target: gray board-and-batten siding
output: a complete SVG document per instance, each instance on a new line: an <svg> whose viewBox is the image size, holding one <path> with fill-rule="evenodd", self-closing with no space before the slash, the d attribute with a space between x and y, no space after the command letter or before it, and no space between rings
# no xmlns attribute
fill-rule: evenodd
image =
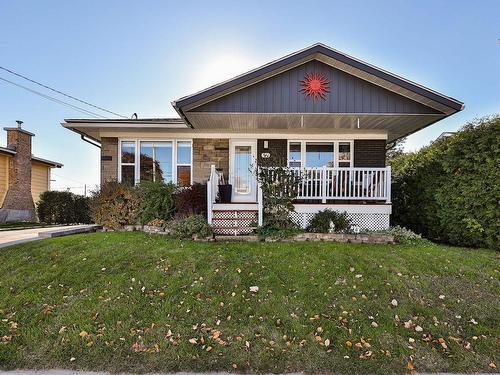
<svg viewBox="0 0 500 375"><path fill-rule="evenodd" d="M245 113L384 113L407 114L440 114L436 110L361 79L316 60L313 60L252 85L192 109L191 112L222 112ZM330 92L326 94L326 99L317 99L305 98L300 82L307 73L322 73L330 81L329 88Z"/></svg>

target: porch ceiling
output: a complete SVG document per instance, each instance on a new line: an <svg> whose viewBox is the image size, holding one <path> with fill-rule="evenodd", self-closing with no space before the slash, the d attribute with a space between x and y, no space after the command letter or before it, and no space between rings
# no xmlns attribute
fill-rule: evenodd
<svg viewBox="0 0 500 375"><path fill-rule="evenodd" d="M291 131L306 131L310 133L319 133L351 130L359 133L365 130L377 130L387 132L388 142L414 132L447 116L443 114L338 114L323 113L313 114L267 113L226 113L188 112L186 116L195 129L208 131L217 129L228 131L248 132L269 131L282 132Z"/></svg>

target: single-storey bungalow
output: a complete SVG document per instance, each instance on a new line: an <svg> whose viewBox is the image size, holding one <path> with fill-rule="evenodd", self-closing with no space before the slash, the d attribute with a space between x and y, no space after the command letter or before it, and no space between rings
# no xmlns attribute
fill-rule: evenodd
<svg viewBox="0 0 500 375"><path fill-rule="evenodd" d="M82 138L101 147L101 181L116 180L133 184L146 180L161 180L187 186L195 182L207 184L208 219L218 233L235 234L248 232L253 223L262 224L263 198L252 169L269 159L282 161L302 176L293 218L300 226L306 226L314 213L326 208L346 212L354 223L364 229L383 229L388 227L391 210L391 169L386 164L386 144L424 128L463 109L462 102L318 43L234 78L172 102L180 118L116 119L66 119L62 125L80 134ZM230 199L219 191L221 185L231 185Z"/></svg>

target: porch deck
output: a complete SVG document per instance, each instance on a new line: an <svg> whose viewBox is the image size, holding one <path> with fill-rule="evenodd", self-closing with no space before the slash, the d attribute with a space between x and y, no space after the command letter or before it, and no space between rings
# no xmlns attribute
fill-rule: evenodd
<svg viewBox="0 0 500 375"><path fill-rule="evenodd" d="M335 168L324 167L320 168L290 168L300 179L298 193L294 203L295 211L292 215L292 219L301 227L305 228L315 213L328 208L337 211L346 212L353 223L362 229L386 229L389 225L389 218L391 211L391 168ZM255 195L255 202L245 202L219 203L218 198L218 185L221 177L212 164L210 176L207 182L208 222L214 226L215 232L240 234L246 233L263 224L263 200L262 191L258 186ZM242 229L240 233L238 227Z"/></svg>

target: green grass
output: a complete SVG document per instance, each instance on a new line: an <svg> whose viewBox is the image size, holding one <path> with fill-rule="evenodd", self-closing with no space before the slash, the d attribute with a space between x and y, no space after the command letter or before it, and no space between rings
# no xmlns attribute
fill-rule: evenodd
<svg viewBox="0 0 500 375"><path fill-rule="evenodd" d="M494 371L489 366L492 362L498 365L500 309L499 253L487 250L474 250L429 244L406 246L318 243L217 243L183 242L141 233L96 233L32 242L0 250L0 342L0 368L61 368L139 372L176 371L213 371L218 370L272 372L301 371L319 373L405 373L409 362L419 371ZM404 327L404 322L410 320L424 331ZM257 293L250 292L251 285L260 287ZM390 305L392 298L398 301L397 308Z"/></svg>

